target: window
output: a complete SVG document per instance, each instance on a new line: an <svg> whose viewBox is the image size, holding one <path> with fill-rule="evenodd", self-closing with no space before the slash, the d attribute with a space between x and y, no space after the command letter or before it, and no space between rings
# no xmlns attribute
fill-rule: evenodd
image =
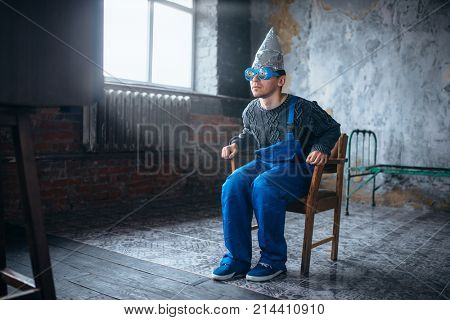
<svg viewBox="0 0 450 320"><path fill-rule="evenodd" d="M192 88L193 58L193 0L104 0L104 74L106 79L117 79L134 82L142 82L172 87Z"/></svg>

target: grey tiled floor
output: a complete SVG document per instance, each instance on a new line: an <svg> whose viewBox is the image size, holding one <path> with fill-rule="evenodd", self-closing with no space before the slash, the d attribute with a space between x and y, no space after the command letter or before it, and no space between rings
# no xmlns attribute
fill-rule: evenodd
<svg viewBox="0 0 450 320"><path fill-rule="evenodd" d="M353 205L349 216L342 215L338 262L334 262L329 259L331 243L313 249L311 260L310 276L306 278L300 275L300 259L303 234L304 216L288 212L286 219L286 237L288 244L288 274L265 283L253 283L241 278L228 283L282 299L449 299L450 293L450 212L401 208L372 207L363 205ZM152 204L132 215L118 224L115 223L129 212L120 208L68 215L61 215L47 222L47 231L52 234L145 260L205 276L209 276L213 268L217 266L225 250L223 239L220 204L213 203L174 205L166 204ZM314 239L318 240L331 234L332 211L317 214L315 220ZM257 263L259 252L256 231L253 235L253 262Z"/></svg>

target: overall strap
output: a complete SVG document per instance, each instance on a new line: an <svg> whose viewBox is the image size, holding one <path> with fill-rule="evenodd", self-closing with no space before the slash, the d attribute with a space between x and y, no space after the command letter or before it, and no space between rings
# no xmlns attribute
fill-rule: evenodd
<svg viewBox="0 0 450 320"><path fill-rule="evenodd" d="M293 132L294 130L295 125L294 124L294 116L295 106L298 100L298 97L293 95L290 97L289 106L289 113L288 117L287 126L288 132Z"/></svg>

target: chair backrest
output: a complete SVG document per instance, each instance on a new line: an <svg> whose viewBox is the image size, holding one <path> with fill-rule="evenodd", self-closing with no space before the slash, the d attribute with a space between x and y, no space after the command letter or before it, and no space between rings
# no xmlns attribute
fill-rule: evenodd
<svg viewBox="0 0 450 320"><path fill-rule="evenodd" d="M347 147L348 136L344 133L342 133L339 138L332 150L329 159L329 162L325 165L323 173L337 173L339 164L338 163L334 163L330 160L345 159Z"/></svg>
<svg viewBox="0 0 450 320"><path fill-rule="evenodd" d="M344 168L345 166L348 137L346 133L342 133L335 146L332 151L337 148L336 155L337 153L337 158L332 158L333 154L333 152L330 157L331 160L336 159L342 160L336 166L336 193L341 203L342 197L342 193L344 177Z"/></svg>
<svg viewBox="0 0 450 320"><path fill-rule="evenodd" d="M344 133L342 133L332 150L329 158L327 163L323 166L315 166L312 177L310 188L307 197L306 203L308 208L311 208L315 211L317 211L317 206L316 206L319 189L323 173L336 173L336 193L338 200L338 204L335 204L339 206L342 200L342 193L344 177L345 156L346 152L348 136Z"/></svg>

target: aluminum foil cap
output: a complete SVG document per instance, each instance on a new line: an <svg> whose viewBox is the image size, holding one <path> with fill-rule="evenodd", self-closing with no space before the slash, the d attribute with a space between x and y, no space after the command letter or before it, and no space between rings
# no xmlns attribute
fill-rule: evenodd
<svg viewBox="0 0 450 320"><path fill-rule="evenodd" d="M267 34L263 42L257 52L254 61L252 65L253 68L270 67L276 70L284 70L284 65L283 56L280 44L277 35L272 27Z"/></svg>

